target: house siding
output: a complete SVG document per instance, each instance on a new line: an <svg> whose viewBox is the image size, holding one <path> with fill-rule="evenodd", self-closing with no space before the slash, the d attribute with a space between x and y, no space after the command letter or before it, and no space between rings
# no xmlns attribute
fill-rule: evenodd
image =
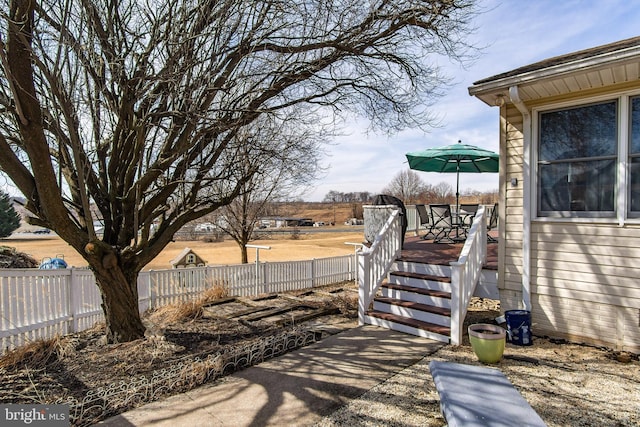
<svg viewBox="0 0 640 427"><path fill-rule="evenodd" d="M501 112L507 115L507 119L501 118L501 142L500 146L505 148L501 151L503 162L500 167L505 171L503 183L501 188L503 204L500 208L500 229L501 237L499 241L499 285L501 305L507 309L521 308L522 294L522 261L523 253L522 249L523 227L523 194L522 190L523 176L523 118L519 111L511 104L506 105ZM516 178L520 184L513 188L510 183L511 178Z"/></svg>
<svg viewBox="0 0 640 427"><path fill-rule="evenodd" d="M614 349L640 353L640 224L628 224L621 228L616 224L590 221L537 219L533 213L530 240L530 276L532 328L534 334L563 338L595 345L604 345ZM501 209L500 224L499 278L498 285L502 310L522 309L523 259L523 146L523 115L510 103L501 110L501 167L504 173L501 188L504 205ZM509 185L512 178L519 179L516 188Z"/></svg>
<svg viewBox="0 0 640 427"><path fill-rule="evenodd" d="M537 303L532 311L538 322L538 332L544 334L559 334L593 344L603 344L617 349L639 352L640 348L638 319L640 315L640 249L637 244L640 239L640 228L632 226L621 228L616 225L534 222L532 226L531 241L531 289Z"/></svg>

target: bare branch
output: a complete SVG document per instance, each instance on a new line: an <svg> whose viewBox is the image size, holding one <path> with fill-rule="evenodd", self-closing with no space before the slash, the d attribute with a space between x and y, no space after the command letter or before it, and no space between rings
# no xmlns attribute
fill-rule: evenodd
<svg viewBox="0 0 640 427"><path fill-rule="evenodd" d="M355 114L368 116L373 127L391 132L410 126L427 126L433 121L429 107L447 82L435 65L442 56L463 61L470 49L464 42L474 11L474 0L123 0L119 1L69 0L11 0L1 8L4 24L0 30L0 79L0 149L9 154L0 158L0 167L29 198L28 208L37 222L48 225L85 256L96 273L105 299L106 317L125 330L129 321L134 327L112 335L134 337L142 328L138 318L114 319L119 296L133 297L137 291L132 284L138 272L170 242L174 234L189 222L215 212L262 187L292 190L294 182L305 184L317 176L317 153L336 130L322 124L332 122L327 118ZM93 236L93 218L104 223L102 236Z"/></svg>

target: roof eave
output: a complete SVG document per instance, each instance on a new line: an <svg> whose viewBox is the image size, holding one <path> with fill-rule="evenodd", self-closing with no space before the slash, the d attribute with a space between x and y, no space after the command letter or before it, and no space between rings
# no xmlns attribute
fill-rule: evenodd
<svg viewBox="0 0 640 427"><path fill-rule="evenodd" d="M489 105L494 106L498 95L507 96L506 91L513 86L520 86L533 83L537 83L546 80L558 79L573 74L584 74L601 68L605 68L627 62L637 61L640 56L640 46L633 46L633 47L618 51L610 52L542 68L532 71L525 72L494 79L490 78L478 81L468 88L469 94L478 98Z"/></svg>

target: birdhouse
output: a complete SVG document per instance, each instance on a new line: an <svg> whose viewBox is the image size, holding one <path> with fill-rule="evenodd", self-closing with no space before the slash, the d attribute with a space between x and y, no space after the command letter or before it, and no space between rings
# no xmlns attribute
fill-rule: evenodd
<svg viewBox="0 0 640 427"><path fill-rule="evenodd" d="M173 260L171 262L172 268L185 268L198 267L205 266L207 262L198 255L191 249L187 247Z"/></svg>

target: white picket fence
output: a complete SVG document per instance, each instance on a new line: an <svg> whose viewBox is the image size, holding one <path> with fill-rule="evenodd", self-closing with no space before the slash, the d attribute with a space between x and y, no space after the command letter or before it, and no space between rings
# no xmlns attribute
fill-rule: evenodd
<svg viewBox="0 0 640 427"><path fill-rule="evenodd" d="M0 270L0 353L38 339L46 339L87 329L104 320L101 304L102 300L91 270L74 268L59 270L12 269ZM211 286L224 286L231 296L247 296L311 288L355 279L356 269L353 255L342 256L301 261L275 262L221 266L214 266L141 272L138 279L139 307L141 312L176 302L189 300Z"/></svg>

